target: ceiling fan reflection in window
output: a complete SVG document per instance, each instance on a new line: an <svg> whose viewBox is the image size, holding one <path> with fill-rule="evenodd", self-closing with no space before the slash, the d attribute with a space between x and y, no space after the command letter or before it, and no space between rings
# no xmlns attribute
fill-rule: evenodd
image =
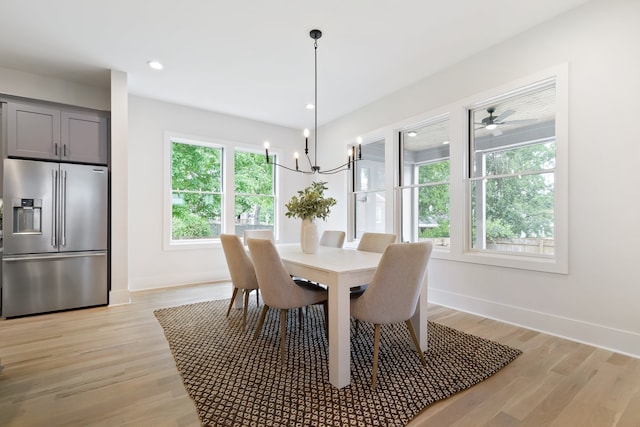
<svg viewBox="0 0 640 427"><path fill-rule="evenodd" d="M474 124L477 125L476 130L481 129L491 130L494 136L498 136L503 133L499 126L510 125L521 125L530 124L536 122L536 119L527 119L506 121L504 120L516 112L515 110L507 110L494 117L495 107L490 107L486 109L490 116L483 118L481 122Z"/></svg>

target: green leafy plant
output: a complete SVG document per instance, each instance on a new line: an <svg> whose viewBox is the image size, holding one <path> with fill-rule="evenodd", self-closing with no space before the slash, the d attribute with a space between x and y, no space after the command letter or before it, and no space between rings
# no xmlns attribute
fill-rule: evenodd
<svg viewBox="0 0 640 427"><path fill-rule="evenodd" d="M324 191L328 189L325 182L313 182L311 186L307 187L303 190L298 191L298 196L293 195L289 202L285 204L288 211L284 214L290 218L297 218L314 220L315 218L326 219L330 213L330 208L338 203L333 197L324 197Z"/></svg>
<svg viewBox="0 0 640 427"><path fill-rule="evenodd" d="M185 239L194 239L211 237L211 227L207 219L198 216L190 213L179 218L175 216L172 219L172 237L174 240Z"/></svg>
<svg viewBox="0 0 640 427"><path fill-rule="evenodd" d="M497 239L502 238L514 238L514 233L511 226L499 218L495 218L497 219L491 220L487 219L486 232L486 239L490 242L495 243Z"/></svg>

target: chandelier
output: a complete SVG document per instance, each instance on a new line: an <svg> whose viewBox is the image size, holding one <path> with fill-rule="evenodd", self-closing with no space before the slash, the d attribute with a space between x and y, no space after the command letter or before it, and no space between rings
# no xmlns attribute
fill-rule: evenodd
<svg viewBox="0 0 640 427"><path fill-rule="evenodd" d="M317 49L318 45L317 41L322 35L322 31L315 29L310 31L309 35L314 41L314 137L314 161L312 162L309 156L308 142L309 132L308 128L304 130L305 144L304 152L309 164L309 169L300 168L298 160L299 154L294 152L295 164L295 169L283 165L276 162L275 158L272 159L269 154L269 143L265 142L266 163L291 171L307 174L333 174L352 169L351 165L362 159L362 139L359 137L357 141L357 151L355 145L349 148L347 154L347 162L333 168L322 171L317 162L317 134L317 115L318 111L317 98L317 74Z"/></svg>

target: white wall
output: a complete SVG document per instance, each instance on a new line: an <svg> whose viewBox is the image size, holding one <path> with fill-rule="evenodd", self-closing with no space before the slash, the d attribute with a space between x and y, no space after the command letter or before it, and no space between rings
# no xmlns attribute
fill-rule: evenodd
<svg viewBox="0 0 640 427"><path fill-rule="evenodd" d="M103 88L81 85L71 82L4 68L0 68L0 93L10 95L47 101L106 111L110 111L110 92L108 88Z"/></svg>
<svg viewBox="0 0 640 427"><path fill-rule="evenodd" d="M637 115L640 90L640 57L637 53L640 36L640 1L598 0L524 33L322 128L323 138L342 149L346 140L404 120L565 62L569 65L569 274L554 274L433 259L429 273L430 299L435 302L634 355L640 357L640 281L638 273L640 202L637 163L640 159L640 141ZM342 185L339 177L331 185ZM346 214L343 223L336 225L346 227Z"/></svg>
<svg viewBox="0 0 640 427"><path fill-rule="evenodd" d="M109 305L125 304L129 302L129 218L128 205L129 201L128 150L128 76L125 72L113 70L111 74L111 161L110 165L111 191L111 273L111 287L109 297Z"/></svg>
<svg viewBox="0 0 640 427"><path fill-rule="evenodd" d="M163 149L165 131L201 137L242 143L262 150L264 140L270 140L270 154L281 149L281 157L287 161L294 151L300 151L304 141L300 130L286 128L134 96L129 96L129 289L136 290L226 279L230 277L221 248L184 250L163 250L163 207L164 153ZM307 185L308 177L278 170L277 180L279 184L280 196L278 203L281 222L280 241L285 242L297 241L299 234L299 221L284 218L283 204L298 190Z"/></svg>

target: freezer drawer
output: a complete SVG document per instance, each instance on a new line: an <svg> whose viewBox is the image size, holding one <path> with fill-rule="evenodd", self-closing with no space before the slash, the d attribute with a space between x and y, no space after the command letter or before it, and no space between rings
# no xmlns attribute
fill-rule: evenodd
<svg viewBox="0 0 640 427"><path fill-rule="evenodd" d="M4 256L2 274L3 283L2 314L6 317L11 317L99 305L108 304L107 271L107 252L86 252L70 254L27 256Z"/></svg>

